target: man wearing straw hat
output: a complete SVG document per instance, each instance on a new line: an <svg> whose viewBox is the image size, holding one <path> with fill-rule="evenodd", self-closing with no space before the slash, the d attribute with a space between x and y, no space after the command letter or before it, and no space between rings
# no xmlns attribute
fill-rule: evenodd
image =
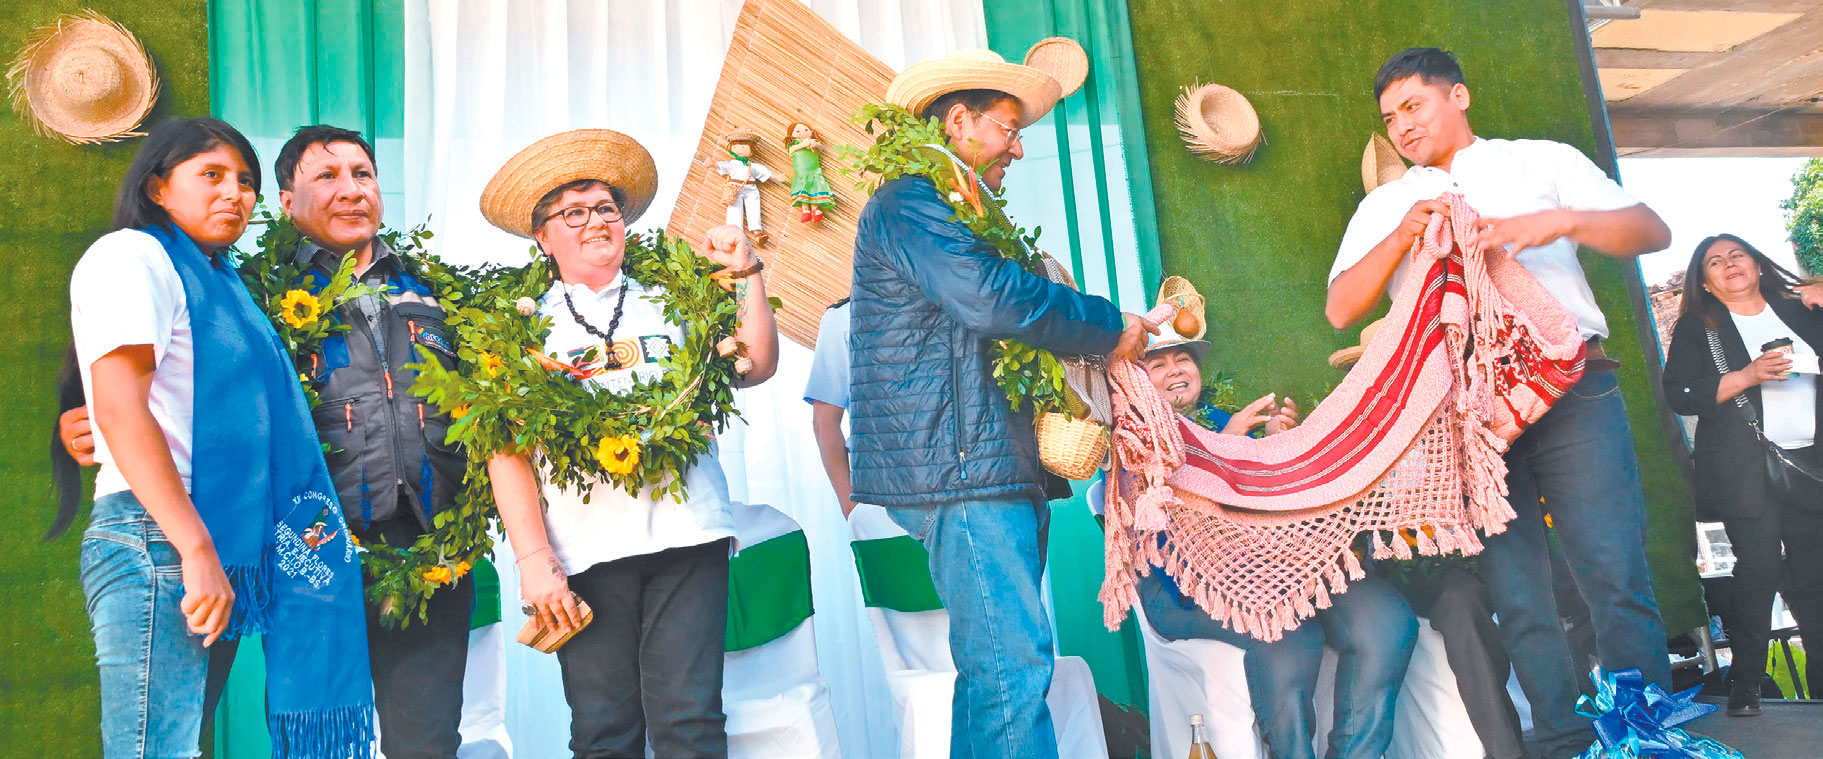
<svg viewBox="0 0 1823 759"><path fill-rule="evenodd" d="M518 563L523 597L546 627L577 632L557 652L571 718L571 750L580 757L690 757L726 757L728 748L721 694L730 546L735 532L724 475L712 449L681 475L688 493L682 503L598 482L583 493L541 481L528 453L499 453L488 464L500 512ZM533 239L552 262L557 278L537 309L554 322L543 351L561 356L592 348L608 355L617 337L682 344L683 327L666 319L658 285L625 277L626 227L647 209L657 189L656 165L644 147L623 133L583 128L545 137L510 158L484 188L480 207L488 221L508 233ZM735 383L743 388L771 377L778 355L776 327L754 256L737 226L710 229L704 252L747 285L735 339L746 345L753 366ZM577 598L596 613L585 626ZM611 375L599 392L616 392Z"/></svg>
<svg viewBox="0 0 1823 759"><path fill-rule="evenodd" d="M957 669L952 726L952 757L1057 757L1053 726L1045 702L1053 664L1052 632L1040 599L1040 581L1049 513L1047 490L1029 410L1011 408L991 375L995 341L1011 339L1061 355L1116 355L1125 361L1138 355L1147 332L1137 315L1123 315L1112 303L1028 273L962 224L928 177L907 176L882 184L859 215L852 297L852 499L881 506L927 548L937 592L951 619L950 641ZM912 66L893 80L886 100L942 125L949 143L936 147L977 172L984 189L998 193L1008 164L1024 155L1019 131L1046 115L1063 94L1058 78L1042 69L1006 63L991 51L975 50Z"/></svg>
<svg viewBox="0 0 1823 759"><path fill-rule="evenodd" d="M1581 673L1556 610L1543 510L1548 508L1573 577L1592 611L1599 657L1609 671L1638 667L1648 682L1670 686L1667 640L1644 555L1646 514L1633 442L1613 362L1601 350L1609 329L1576 256L1579 245L1622 259L1665 248L1670 236L1664 222L1571 146L1544 140L1478 139L1469 125L1470 93L1454 56L1437 48L1411 48L1393 55L1376 74L1375 93L1391 142L1415 167L1370 193L1350 220L1331 272L1325 315L1339 329L1364 316L1409 274L1405 255L1434 214L1448 213L1438 195L1458 192L1484 216L1478 239L1487 251L1508 251L1571 313L1587 342L1588 367L1580 381L1513 443L1506 455L1511 505L1518 514L1503 533L1487 536L1481 562L1503 638L1532 710L1541 759L1575 756L1592 741L1590 721L1576 712Z"/></svg>

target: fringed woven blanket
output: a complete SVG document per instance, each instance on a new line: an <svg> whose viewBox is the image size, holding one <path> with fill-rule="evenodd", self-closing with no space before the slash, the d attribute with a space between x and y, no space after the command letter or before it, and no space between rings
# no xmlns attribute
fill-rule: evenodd
<svg viewBox="0 0 1823 759"><path fill-rule="evenodd" d="M1374 557L1411 558L1413 547L1397 533L1412 535L1419 553L1480 552L1478 532L1501 533L1514 513L1506 498L1504 451L1581 376L1584 344L1571 315L1509 253L1484 256L1477 241L1478 214L1457 195L1444 195L1451 219L1436 217L1408 254L1419 276L1407 277L1387 317L1355 367L1300 427L1262 439L1216 434L1175 413L1136 365L1124 361L1108 370L1115 410L1113 469L1106 516L1106 579L1100 594L1108 627L1116 628L1137 600L1137 577L1161 566L1199 606L1228 627L1270 642L1296 626L1365 574L1351 547L1361 533L1371 532Z"/></svg>

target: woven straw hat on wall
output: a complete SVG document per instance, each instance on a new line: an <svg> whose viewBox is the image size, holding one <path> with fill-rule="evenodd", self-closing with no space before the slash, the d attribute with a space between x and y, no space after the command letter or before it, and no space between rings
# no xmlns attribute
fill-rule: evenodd
<svg viewBox="0 0 1823 759"><path fill-rule="evenodd" d="M1182 136L1192 153L1219 163L1243 163L1250 159L1262 140L1261 124L1257 113L1246 97L1232 88L1212 83L1187 87L1176 101L1176 122Z"/></svg>
<svg viewBox="0 0 1823 759"><path fill-rule="evenodd" d="M8 88L13 107L38 133L78 145L111 142L144 134L135 130L152 108L160 88L153 63L137 38L123 27L93 10L63 16L29 34L27 44L15 57L7 70Z"/></svg>

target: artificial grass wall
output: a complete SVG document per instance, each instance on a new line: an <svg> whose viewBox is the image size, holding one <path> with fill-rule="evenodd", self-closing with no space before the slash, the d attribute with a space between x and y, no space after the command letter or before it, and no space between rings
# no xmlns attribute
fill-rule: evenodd
<svg viewBox="0 0 1823 759"><path fill-rule="evenodd" d="M37 135L12 109L0 113L0 257L6 272L0 279L0 300L7 310L0 336L0 430L0 511L9 527L0 533L0 594L7 608L0 618L0 757L100 757L95 653L77 572L78 547L87 510L70 531L52 542L40 540L55 513L47 453L55 411L54 376L69 340L68 279L75 262L90 243L107 231L118 183L141 140L98 146L76 146ZM203 0L10 0L0 4L0 52L10 60L32 30L62 14L91 7L134 31L154 59L163 87L148 124L168 116L208 115L207 13Z"/></svg>
<svg viewBox="0 0 1823 759"><path fill-rule="evenodd" d="M1442 46L1460 57L1473 97L1470 120L1483 137L1559 139L1600 160L1576 57L1578 29L1564 0L1302 0L1293 4L1252 0L1147 0L1129 4L1165 273L1186 276L1208 297L1209 338L1215 346L1204 367L1237 376L1243 402L1271 390L1289 395L1305 405L1329 391L1343 376L1326 365L1327 354L1358 341L1358 329L1336 332L1323 318L1327 276L1346 224L1364 194L1358 165L1369 136L1383 129L1372 90L1373 75L1389 55L1408 46ZM1620 372L1652 520L1648 549L1667 626L1674 631L1696 627L1706 618L1693 562L1693 528L1685 481L1665 439L1645 362L1658 357L1642 349L1627 281L1639 282L1636 265L1584 252L1584 266L1612 330L1606 351L1626 364ZM1259 113L1266 142L1245 166L1218 165L1190 155L1177 133L1172 105L1182 87L1197 82L1219 82L1245 93Z"/></svg>

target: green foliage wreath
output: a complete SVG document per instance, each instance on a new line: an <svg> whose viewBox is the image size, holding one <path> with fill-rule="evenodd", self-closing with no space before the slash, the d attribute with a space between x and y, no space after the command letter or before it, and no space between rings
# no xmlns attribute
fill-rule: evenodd
<svg viewBox="0 0 1823 759"><path fill-rule="evenodd" d="M848 147L842 149L857 171L882 183L904 176L921 176L932 180L962 223L1001 254L1035 275L1044 276L1044 257L1036 245L1039 228L1029 233L1013 223L1004 211L1005 200L997 193L984 191L968 168L958 169L958 162L940 147L948 139L938 119L920 119L899 106L872 104L863 107L853 119L871 134L877 134L874 144L864 150ZM1028 407L1033 413L1064 412L1080 416L1084 410L1067 389L1063 366L1050 352L1011 340L1000 340L993 375L1013 408Z"/></svg>
<svg viewBox="0 0 1823 759"><path fill-rule="evenodd" d="M684 326L684 340L659 362L664 371L655 381L639 381L626 393L600 392L589 378L588 357L572 366L542 353L553 320L536 312L537 301L550 289L553 280L542 255L526 267L503 272L477 297L456 305L448 322L455 332L460 370L448 371L433 361L413 366L420 372L412 391L453 415L449 438L468 447L472 468L498 453L536 453L546 476L565 488L584 490L601 480L630 493L653 487L653 497L686 497L682 474L709 450L713 436L733 417L734 345L730 342L738 322L738 304L709 274L720 266L694 253L686 243L661 236L628 235L623 274L640 283L661 288L655 296L669 322Z"/></svg>

